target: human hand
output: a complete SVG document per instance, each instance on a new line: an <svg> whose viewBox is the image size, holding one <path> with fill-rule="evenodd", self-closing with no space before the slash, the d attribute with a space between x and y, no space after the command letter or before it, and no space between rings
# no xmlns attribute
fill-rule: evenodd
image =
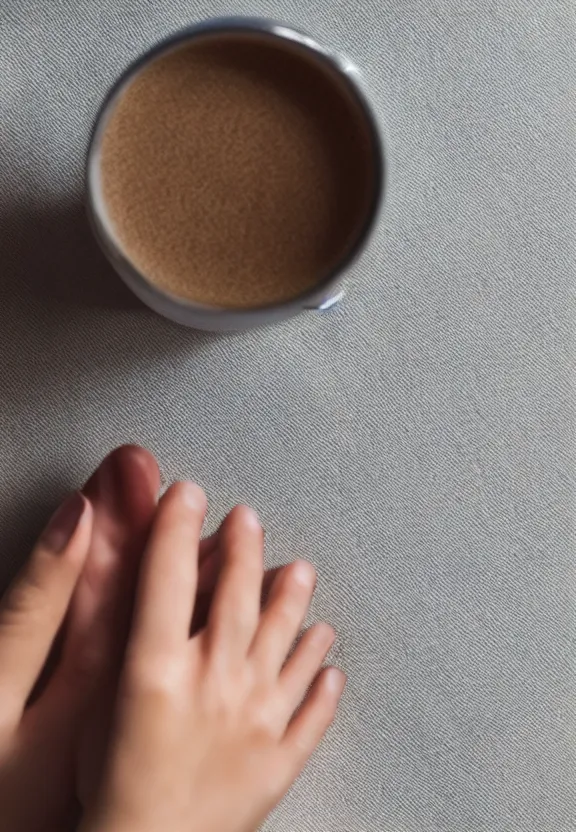
<svg viewBox="0 0 576 832"><path fill-rule="evenodd" d="M314 588L314 569L301 560L277 573L264 612L259 611L264 568L262 532L253 511L241 506L227 517L219 536L222 564L205 628L190 639L189 632L198 582L198 548L205 507L204 493L190 482L172 485L160 502L141 567L134 617L117 704L116 724L101 792L87 813L82 828L86 832L252 832L291 785L332 720L345 683L344 674L332 667L317 674L335 636L330 626L321 623L310 629L289 655L305 617Z"/></svg>
<svg viewBox="0 0 576 832"><path fill-rule="evenodd" d="M3 828L12 832L28 832L57 828L71 823L73 806L71 799L72 765L71 742L78 716L72 688L64 685L58 674L51 678L33 704L27 709L27 702L51 650L53 642L66 614L89 550L93 518L92 508L84 497L77 493L69 498L55 514L37 543L28 562L4 596L0 608L0 802Z"/></svg>
<svg viewBox="0 0 576 832"><path fill-rule="evenodd" d="M160 478L157 462L149 452L136 446L124 446L110 453L83 489L94 507L94 526L89 553L72 605L67 642L67 676L76 689L83 691L82 718L75 743L75 789L81 809L92 801L102 776L122 660L128 634L139 567L147 535L156 509ZM217 532L199 543L197 593L191 632L196 632L205 625L222 565L221 534ZM264 597L282 567L266 571L263 583Z"/></svg>
<svg viewBox="0 0 576 832"><path fill-rule="evenodd" d="M104 751L102 726L108 723L128 628L132 599L140 557L157 502L159 475L155 460L148 452L136 447L121 447L106 458L83 489L88 501L76 494L72 505L84 507L85 512L64 552L48 557L44 534L30 561L3 600L0 616L0 827L11 832L63 832L76 827L78 809L75 794L75 777L79 777L81 790L91 795ZM44 663L63 617L67 616L57 651L52 650L50 662ZM26 678L17 702L5 702L19 679ZM27 645L36 651L33 665L28 657ZM26 703L27 691L35 686L32 701Z"/></svg>
<svg viewBox="0 0 576 832"><path fill-rule="evenodd" d="M81 807L89 801L97 789L104 760L116 693L130 622L141 557L156 508L160 486L160 474L157 462L150 452L138 446L121 446L107 456L82 489L94 508L93 532L88 556L71 606L63 655L64 674L68 682L77 691L82 715L74 741L74 776L73 789Z"/></svg>

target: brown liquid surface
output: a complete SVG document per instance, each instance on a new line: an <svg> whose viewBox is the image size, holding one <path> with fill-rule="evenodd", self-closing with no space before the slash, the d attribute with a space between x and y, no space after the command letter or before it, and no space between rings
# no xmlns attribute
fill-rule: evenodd
<svg viewBox="0 0 576 832"><path fill-rule="evenodd" d="M126 255L149 281L176 295L208 305L243 308L286 301L318 285L351 249L370 210L374 175L369 129L358 105L297 52L274 45L268 40L249 41L237 39L203 39L161 57L144 67L121 95L107 123L101 149L102 192L109 218Z"/></svg>

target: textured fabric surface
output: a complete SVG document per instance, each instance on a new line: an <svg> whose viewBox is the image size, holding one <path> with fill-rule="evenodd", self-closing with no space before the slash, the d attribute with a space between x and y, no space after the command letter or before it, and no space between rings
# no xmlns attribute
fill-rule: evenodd
<svg viewBox="0 0 576 832"><path fill-rule="evenodd" d="M297 786L265 826L267 832L572 832L576 829L573 512L573 415L570 394L575 172L575 24L572 0L375 0L223 4L220 0L49 0L3 0L0 6L0 508L2 577L8 578L61 493L78 484L112 446L129 440L145 444L158 455L165 478L194 477L208 490L212 525L238 500L254 503L266 528L269 563L308 555L321 574L313 615L333 621L340 635L334 658L351 676L338 721ZM308 29L361 64L387 131L390 177L387 210L371 249L354 270L345 304L325 317L311 313L276 328L222 338L195 334L138 308L107 268L87 232L82 209L83 154L91 120L107 87L131 58L177 26L230 11L279 17Z"/></svg>

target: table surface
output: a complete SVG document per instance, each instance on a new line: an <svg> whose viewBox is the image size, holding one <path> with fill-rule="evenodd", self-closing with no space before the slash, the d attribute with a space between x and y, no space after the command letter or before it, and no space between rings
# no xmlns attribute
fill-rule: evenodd
<svg viewBox="0 0 576 832"><path fill-rule="evenodd" d="M157 454L165 479L195 477L209 492L212 526L238 500L254 504L266 526L269 563L307 556L318 566L320 580L312 618L328 618L340 633L334 658L351 677L338 720L303 777L264 828L283 832L573 832L576 827L576 679L574 674L573 409L569 385L572 359L575 187L575 8L571 0L406 0L237 2L232 12L273 16L307 29L360 64L386 131L390 175L386 211L371 249L353 271L345 304L328 315L310 313L274 328L222 338L184 330L138 307L110 272L88 234L83 211L83 156L90 125L105 91L129 60L176 27L232 10L219 0L100 0L4 0L0 7L0 513L2 576L10 575L60 494L78 485L109 449L122 442L141 442Z"/></svg>

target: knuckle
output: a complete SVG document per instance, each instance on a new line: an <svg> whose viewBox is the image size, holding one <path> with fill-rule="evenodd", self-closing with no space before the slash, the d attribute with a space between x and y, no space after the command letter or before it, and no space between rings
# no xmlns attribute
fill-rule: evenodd
<svg viewBox="0 0 576 832"><path fill-rule="evenodd" d="M203 703L205 712L217 719L228 721L233 718L241 708L243 703L246 699L247 687L247 680L242 672L231 674L225 668L214 662L210 667L202 686Z"/></svg>
<svg viewBox="0 0 576 832"><path fill-rule="evenodd" d="M267 742L278 740L281 734L281 723L279 709L275 707L269 696L258 696L250 704L247 710L246 716L247 722L253 735Z"/></svg>
<svg viewBox="0 0 576 832"><path fill-rule="evenodd" d="M176 652L168 650L163 653L146 651L129 647L125 656L122 680L124 691L130 694L168 705L189 706L192 687L192 677L189 664L183 657Z"/></svg>
<svg viewBox="0 0 576 832"><path fill-rule="evenodd" d="M126 664L127 669L126 678L126 683L130 689L134 689L143 692L154 693L160 696L170 697L177 687L180 674L177 664L167 657L153 659L146 657L128 657Z"/></svg>
<svg viewBox="0 0 576 832"><path fill-rule="evenodd" d="M272 691L268 688L259 688L253 670L247 667L243 669L238 668L233 674L224 679L218 674L211 674L203 687L203 710L210 718L222 726L223 730L238 731L249 735L258 742L268 743L279 738L280 718L279 702L275 702Z"/></svg>
<svg viewBox="0 0 576 832"><path fill-rule="evenodd" d="M278 627L285 629L289 628L302 619L308 607L308 601L307 596L299 592L294 593L290 592L279 599L274 612Z"/></svg>

